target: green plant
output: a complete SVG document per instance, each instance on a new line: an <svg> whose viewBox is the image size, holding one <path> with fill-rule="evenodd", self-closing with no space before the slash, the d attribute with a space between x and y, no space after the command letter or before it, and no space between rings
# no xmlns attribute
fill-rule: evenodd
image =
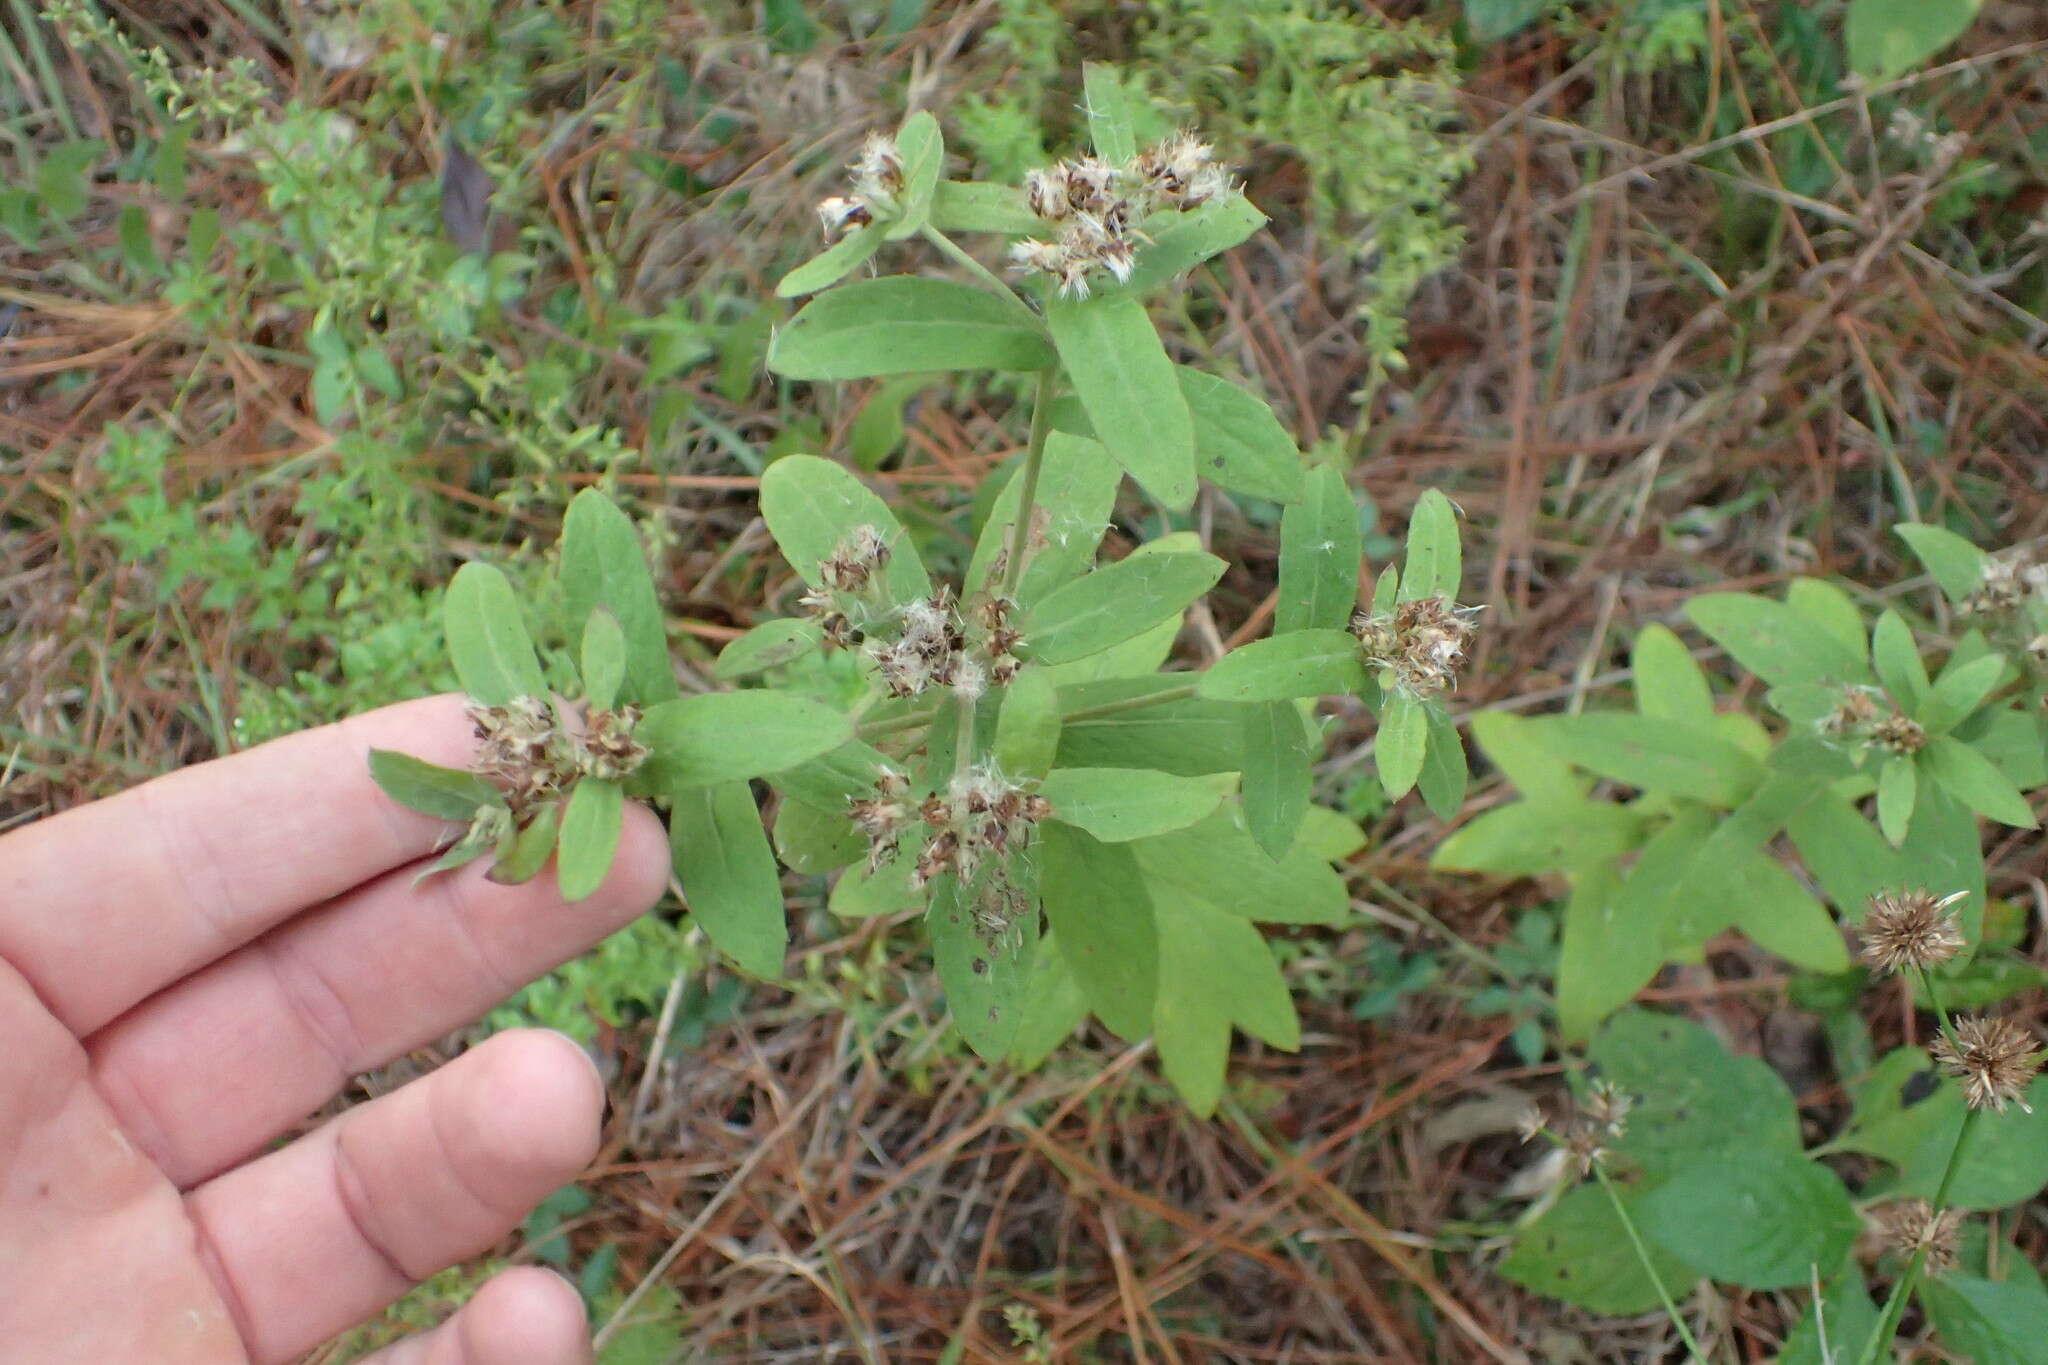
<svg viewBox="0 0 2048 1365"><path fill-rule="evenodd" d="M483 738L475 772L444 771L394 753L373 756L373 772L393 798L463 827L440 867L490 855L497 878L538 876L551 858L566 898L586 896L605 875L629 795L667 807L676 869L695 923L746 974L779 976L788 937L778 865L837 877L830 908L848 917L919 910L956 1028L982 1057L1040 1060L1090 1012L1121 1038L1155 1037L1166 1075L1198 1112L1218 1103L1232 1027L1291 1050L1300 1032L1285 982L1255 923L1336 923L1349 903L1331 862L1357 847L1356 826L1309 801L1315 738L1302 706L1317 695L1357 695L1379 714L1378 771L1390 797L1416 787L1443 812L1463 799L1464 754L1441 703L1473 630L1455 601L1461 562L1451 504L1432 491L1415 508L1403 568L1383 571L1368 609L1359 612L1360 518L1338 468L1309 468L1264 403L1233 384L1171 362L1143 298L1246 237L1263 221L1199 142L1182 134L1141 150L1124 82L1088 69L1094 154L1031 173L1023 188L945 180L938 122L916 113L893 138L871 138L846 193L819 205L832 245L781 282L783 295L818 294L775 335L766 363L789 380L839 382L980 369L1027 374L1029 429L1016 470L992 501L959 586L935 582L892 510L838 462L792 453L767 465L760 511L804 588L796 615L767 621L725 647L716 673L761 686L679 696L659 603L633 526L601 492L585 491L569 507L562 534L559 630L577 658L581 705L554 700L529 635L520 593L492 566L467 563L448 585L444 613L451 656ZM1170 512L1190 506L1200 479L1284 503L1278 632L1193 675L1162 670L1184 613L1228 567L1182 531L1161 535L1117 562L1095 563L1122 475ZM918 241L967 280L913 273L837 283L891 244ZM956 231L1006 239L1021 293L953 240ZM750 782L774 792L772 847Z"/></svg>

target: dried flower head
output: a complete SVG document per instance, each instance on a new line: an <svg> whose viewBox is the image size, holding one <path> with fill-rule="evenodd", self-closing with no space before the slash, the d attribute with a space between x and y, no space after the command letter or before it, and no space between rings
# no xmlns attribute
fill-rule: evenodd
<svg viewBox="0 0 2048 1365"><path fill-rule="evenodd" d="M562 732L548 702L534 697L520 697L502 705L485 706L472 703L466 708L479 743L470 767L505 793L508 806L521 822L546 801L558 795L563 782L573 775L573 764L565 760Z"/></svg>
<svg viewBox="0 0 2048 1365"><path fill-rule="evenodd" d="M1960 1210L1935 1210L1926 1200L1910 1199L1880 1206L1872 1215L1877 1233L1889 1249L1907 1257L1919 1252L1924 1254L1923 1268L1928 1275L1942 1275L1956 1266L1957 1243L1964 1216Z"/></svg>
<svg viewBox="0 0 2048 1365"><path fill-rule="evenodd" d="M1455 608L1448 600L1440 596L1400 602L1391 613L1376 615L1361 612L1353 619L1352 632L1359 640L1367 664L1393 674L1395 682L1419 698L1432 696L1454 685L1457 669L1475 632L1470 620L1471 610Z"/></svg>
<svg viewBox="0 0 2048 1365"><path fill-rule="evenodd" d="M1870 740L1879 747L1898 755L1910 755L1919 751L1927 741L1926 731L1918 722L1901 713L1894 712L1875 723L1870 729Z"/></svg>
<svg viewBox="0 0 2048 1365"><path fill-rule="evenodd" d="M1966 1017L1955 1020L1952 1032L1937 1040L1931 1052L1945 1071L1963 1082L1966 1102L1972 1109L1992 1108L2001 1113L2009 1102L2029 1113L2033 1111L2024 1097L2029 1083L2042 1064L2043 1054L2030 1031L2009 1017Z"/></svg>
<svg viewBox="0 0 2048 1365"><path fill-rule="evenodd" d="M830 196L816 204L816 212L827 240L836 240L848 231L869 225L873 220L872 210L868 205L856 199L844 196Z"/></svg>
<svg viewBox="0 0 2048 1365"><path fill-rule="evenodd" d="M1592 1081L1580 1108L1588 1123L1598 1126L1607 1137L1618 1138L1625 1132L1627 1116L1635 1105L1634 1096L1620 1089L1612 1082L1602 1077Z"/></svg>
<svg viewBox="0 0 2048 1365"><path fill-rule="evenodd" d="M1882 712L1878 698L1873 688L1850 686L1843 691L1833 710L1820 723L1824 733L1844 737L1862 734L1881 717Z"/></svg>
<svg viewBox="0 0 2048 1365"><path fill-rule="evenodd" d="M858 593L864 591L890 558L890 549L874 526L864 525L858 527L820 563L820 575L827 587L838 592Z"/></svg>
<svg viewBox="0 0 2048 1365"><path fill-rule="evenodd" d="M592 711L586 719L586 729L577 739L576 765L583 775L606 780L620 780L632 774L645 762L649 750L632 735L640 715L638 707L621 706L614 709Z"/></svg>
<svg viewBox="0 0 2048 1365"><path fill-rule="evenodd" d="M1227 174L1214 163L1213 149L1190 132L1181 131L1140 153L1132 167L1154 207L1189 211L1228 193L1231 188Z"/></svg>
<svg viewBox="0 0 2048 1365"><path fill-rule="evenodd" d="M1966 944L1953 907L1969 894L1960 890L1938 898L1924 890L1886 891L1872 897L1861 929L1864 959L1881 970L1896 972L1912 969L1926 969L1952 959Z"/></svg>
<svg viewBox="0 0 2048 1365"><path fill-rule="evenodd" d="M900 193L904 184L904 169L899 150L893 138L883 133L869 133L864 143L861 154L850 167L857 195L872 200L878 193L892 197Z"/></svg>

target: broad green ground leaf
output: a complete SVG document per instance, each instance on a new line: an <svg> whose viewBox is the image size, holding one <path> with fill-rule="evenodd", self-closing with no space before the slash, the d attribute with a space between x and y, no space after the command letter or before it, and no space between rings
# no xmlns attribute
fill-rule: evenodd
<svg viewBox="0 0 2048 1365"><path fill-rule="evenodd" d="M1879 1315L1859 1270L1852 1265L1827 1285L1819 1298L1811 1303L1787 1339L1776 1365L1851 1365L1878 1323Z"/></svg>
<svg viewBox="0 0 2048 1365"><path fill-rule="evenodd" d="M1952 662L1934 681L1927 695L1927 702L1916 717L1931 733L1944 733L1953 729L1980 707L1998 685L2009 666L2002 656L1989 654L1963 663Z"/></svg>
<svg viewBox="0 0 2048 1365"><path fill-rule="evenodd" d="M1895 847L1901 844L1906 837L1917 795L1917 765L1910 755L1892 755L1884 760L1879 770L1877 793L1877 811L1879 828L1885 839Z"/></svg>
<svg viewBox="0 0 2048 1365"><path fill-rule="evenodd" d="M1084 300L1049 299L1045 316L1066 374L1100 440L1116 463L1158 501L1175 510L1188 508L1196 490L1194 427L1172 363L1144 306L1135 299L1098 297Z"/></svg>
<svg viewBox="0 0 2048 1365"><path fill-rule="evenodd" d="M1104 287L1097 296L1134 300L1169 282L1199 264L1239 244L1263 226L1267 218L1240 194L1232 194L1198 209L1177 215L1156 215L1144 225L1151 242L1138 248L1135 267L1127 283Z"/></svg>
<svg viewBox="0 0 2048 1365"><path fill-rule="evenodd" d="M1035 530L1028 540L1026 563L1018 582L1017 601L1027 606L1084 572L1093 561L1113 509L1120 480L1119 470L1098 441L1056 430L1049 434L1043 453L1040 480L1036 495ZM1012 477L1002 489L979 536L965 581L969 595L990 586L996 563L1007 553L1014 531L1021 490L1020 478Z"/></svg>
<svg viewBox="0 0 2048 1365"><path fill-rule="evenodd" d="M1085 110L1089 125L1091 143L1097 156L1119 167L1129 162L1137 153L1131 98L1121 75L1113 66L1089 61L1083 68Z"/></svg>
<svg viewBox="0 0 2048 1365"><path fill-rule="evenodd" d="M883 244L889 225L881 222L871 222L852 231L785 275L776 286L776 296L787 299L816 292L836 283L873 257Z"/></svg>
<svg viewBox="0 0 2048 1365"><path fill-rule="evenodd" d="M773 843L783 864L804 875L822 875L848 866L866 855L867 841L853 827L843 807L823 808L795 799L784 799L775 815Z"/></svg>
<svg viewBox="0 0 2048 1365"><path fill-rule="evenodd" d="M548 689L524 621L518 596L503 572L490 565L472 560L457 570L444 593L443 616L450 659L465 693L484 705L503 705L519 697L548 698Z"/></svg>
<svg viewBox="0 0 2048 1365"><path fill-rule="evenodd" d="M1043 1064L1062 1043L1071 1036L1087 1014L1087 1002L1051 931L1045 930L1032 957L1029 976L1022 993L1015 1034L1010 1051L1010 1064L1028 1072Z"/></svg>
<svg viewBox="0 0 2048 1365"><path fill-rule="evenodd" d="M1425 710L1428 732L1424 762L1417 779L1417 786L1430 810L1442 820L1453 820L1462 808L1469 775L1465 751L1455 723L1441 706L1427 706Z"/></svg>
<svg viewBox="0 0 2048 1365"><path fill-rule="evenodd" d="M778 618L761 623L726 645L715 662L714 671L720 679L732 681L792 663L816 651L822 643L822 633L817 623L802 618Z"/></svg>
<svg viewBox="0 0 2048 1365"><path fill-rule="evenodd" d="M1978 1365L2048 1365L2048 1295L2036 1285L2017 1279L1994 1281L1957 1273L1918 1283L1915 1290L1935 1328L1936 1339L1951 1357Z"/></svg>
<svg viewBox="0 0 2048 1365"><path fill-rule="evenodd" d="M1256 702L1356 693L1366 682L1357 639L1344 630L1301 630L1256 641L1231 652L1199 676L1201 696L1219 701Z"/></svg>
<svg viewBox="0 0 2048 1365"><path fill-rule="evenodd" d="M1969 541L1941 527L1917 523L1905 523L1894 527L1895 531L1909 546L1952 605L1959 604L1980 586L1988 556Z"/></svg>
<svg viewBox="0 0 2048 1365"><path fill-rule="evenodd" d="M899 374L963 370L1041 370L1056 358L1043 333L1000 297L964 284L920 276L889 276L843 284L812 299L776 333L766 356L770 370L787 378L816 381L845 380Z"/></svg>
<svg viewBox="0 0 2048 1365"><path fill-rule="evenodd" d="M942 179L934 189L930 219L932 226L943 232L981 232L1028 236L1044 232L1045 223L1029 210L1019 189L1013 186L988 183L951 181Z"/></svg>
<svg viewBox="0 0 2048 1365"><path fill-rule="evenodd" d="M570 639L594 610L602 606L616 619L625 639L626 669L620 699L646 707L678 696L661 606L638 532L627 515L599 490L587 488L573 499L563 521L560 579Z"/></svg>
<svg viewBox="0 0 2048 1365"><path fill-rule="evenodd" d="M671 857L690 912L715 945L747 974L767 981L780 978L789 936L778 870L755 801L745 781L678 787L671 791Z"/></svg>
<svg viewBox="0 0 2048 1365"><path fill-rule="evenodd" d="M1055 590L1031 607L1023 617L1022 628L1030 657L1045 663L1064 663L1116 645L1165 620L1175 619L1213 586L1227 566L1223 560L1205 553L1173 553L1133 556L1095 570Z"/></svg>
<svg viewBox="0 0 2048 1365"><path fill-rule="evenodd" d="M1470 716L1471 733L1486 756L1524 796L1543 801L1572 801L1582 799L1590 787L1589 781L1579 776L1568 761L1568 751L1555 742L1555 736L1543 717L1526 717L1503 711L1481 710Z"/></svg>
<svg viewBox="0 0 2048 1365"><path fill-rule="evenodd" d="M880 382L866 398L848 431L847 445L855 464L862 469L872 471L880 468L901 446L904 438L905 411L911 400L931 386L928 377L912 375Z"/></svg>
<svg viewBox="0 0 2048 1365"><path fill-rule="evenodd" d="M1009 1052L1021 1024L1024 989L1030 980L1039 938L1039 911L1033 859L1021 858L1002 868L984 868L971 886L963 886L949 873L935 880L926 921L937 971L954 1025L979 1057L998 1062ZM991 911L1009 926L1000 930L985 919Z"/></svg>
<svg viewBox="0 0 2048 1365"><path fill-rule="evenodd" d="M1829 974L1845 972L1852 966L1839 927L1827 911L1792 874L1762 850L1741 854L1740 870L1735 874L1738 892L1730 901L1734 925L1759 946L1805 970Z"/></svg>
<svg viewBox="0 0 2048 1365"><path fill-rule="evenodd" d="M636 785L669 793L686 786L725 782L778 773L833 750L853 738L853 725L846 716L809 699L764 690L690 696L656 706L643 715L635 736L651 750L649 758L636 777Z"/></svg>
<svg viewBox="0 0 2048 1365"><path fill-rule="evenodd" d="M1294 440L1266 402L1234 383L1185 365L1174 368L1193 421L1197 473L1212 483L1238 493L1290 504L1303 492L1302 458ZM1358 523L1354 506L1353 527Z"/></svg>
<svg viewBox="0 0 2048 1365"><path fill-rule="evenodd" d="M1572 799L1535 799L1519 801L1483 813L1446 838L1431 857L1431 867L1519 877L1580 869L1589 865L1617 860L1643 842L1647 820L1642 814L1619 804Z"/></svg>
<svg viewBox="0 0 2048 1365"><path fill-rule="evenodd" d="M1909 714L1917 714L1931 688L1931 683L1912 632L1896 611L1887 610L1878 619L1872 631L1871 652L1879 680L1898 705Z"/></svg>
<svg viewBox="0 0 2048 1365"><path fill-rule="evenodd" d="M496 862L489 875L491 880L510 885L522 884L539 875L554 852L558 838L562 811L559 802L543 805L524 830L519 831L509 851Z"/></svg>
<svg viewBox="0 0 2048 1365"><path fill-rule="evenodd" d="M1136 859L1128 845L1102 843L1079 829L1055 823L1042 826L1041 888L1047 921L1058 937L1058 947L1090 1007L1107 1028L1129 1042L1146 1036L1151 1029L1158 977L1159 945L1153 905Z"/></svg>
<svg viewBox="0 0 2048 1365"><path fill-rule="evenodd" d="M1746 753L1707 730L1649 716L1610 712L1551 718L1551 728L1561 749L1578 767L1647 791L1686 797L1723 807L1736 806L1753 792L1762 775L1763 767Z"/></svg>
<svg viewBox="0 0 2048 1365"><path fill-rule="evenodd" d="M1665 626L1653 623L1640 630L1631 653L1633 684L1638 711L1644 716L1698 730L1712 726L1715 710L1706 676L1680 639Z"/></svg>
<svg viewBox="0 0 2048 1365"><path fill-rule="evenodd" d="M1053 806L1052 819L1084 830L1101 842L1116 843L1158 835L1189 826L1212 814L1237 784L1237 774L1223 773L1189 778L1145 769L1099 768L1063 768L1053 770L1040 784L1039 791Z"/></svg>
<svg viewBox="0 0 2048 1365"><path fill-rule="evenodd" d="M481 807L498 804L502 799L498 791L488 782L468 771L445 768L396 751L371 749L368 763L373 780L388 797L409 809L444 821L469 822Z"/></svg>
<svg viewBox="0 0 2048 1365"><path fill-rule="evenodd" d="M1948 736L1934 736L1918 756L1928 775L1964 806L2001 823L2022 828L2033 828L2037 823L2027 799L2005 774L1968 744Z"/></svg>
<svg viewBox="0 0 2048 1365"><path fill-rule="evenodd" d="M1776 1073L1760 1058L1733 1054L1707 1029L1689 1019L1632 1008L1609 1020L1588 1049L1602 1076L1637 1099L1623 1135L1615 1142L1616 1153L1634 1163L1651 1179L1662 1178L1701 1158L1724 1153L1734 1157L1782 1155L1803 1159L1799 1118L1794 1098Z"/></svg>
<svg viewBox="0 0 2048 1365"><path fill-rule="evenodd" d="M619 782L585 777L575 785L564 811L557 843L557 885L564 900L572 902L586 898L598 888L610 868L621 833L624 793Z"/></svg>
<svg viewBox="0 0 2048 1365"><path fill-rule="evenodd" d="M994 753L998 768L1009 778L1041 777L1053 769L1058 751L1061 725L1058 692L1046 669L1033 666L1022 669L1003 692L994 739Z"/></svg>
<svg viewBox="0 0 2048 1365"><path fill-rule="evenodd" d="M1662 925L1637 923L1626 916L1623 894L1627 886L1614 863L1589 861L1579 865L1565 906L1557 980L1558 1014L1561 1034L1567 1043L1583 1042L1602 1019L1629 1002L1654 976L1665 959Z"/></svg>
<svg viewBox="0 0 2048 1365"><path fill-rule="evenodd" d="M1790 1151L1733 1151L1697 1158L1641 1198L1639 1229L1665 1249L1718 1281L1755 1289L1784 1289L1804 1286L1839 1270L1862 1224L1839 1177L1822 1164Z"/></svg>
<svg viewBox="0 0 2048 1365"><path fill-rule="evenodd" d="M1513 1282L1538 1293L1606 1315L1632 1315L1655 1310L1660 1302L1655 1282L1635 1252L1627 1232L1603 1189L1588 1182L1568 1192L1557 1204L1519 1234L1515 1248L1500 1267L1500 1273ZM1685 1264L1651 1241L1648 1247L1657 1276L1667 1287L1690 1283L1697 1275ZM1639 1206L1640 1199L1622 1191L1626 1206Z"/></svg>
<svg viewBox="0 0 2048 1365"><path fill-rule="evenodd" d="M1851 0L1843 33L1850 68L1858 75L1870 80L1888 80L1924 63L1964 33L1976 16L1982 0Z"/></svg>
<svg viewBox="0 0 2048 1365"><path fill-rule="evenodd" d="M590 613L584 627L580 657L580 670L587 702L594 710L609 710L615 705L624 682L627 662L624 635L615 616L607 609L597 608Z"/></svg>
<svg viewBox="0 0 2048 1365"><path fill-rule="evenodd" d="M899 130L896 141L904 170L904 186L901 198L902 215L887 227L886 235L891 241L906 238L918 232L928 221L935 189L940 179L944 160L943 138L937 121L929 112L920 110L910 115Z"/></svg>
<svg viewBox="0 0 2048 1365"><path fill-rule="evenodd" d="M1256 844L1240 807L1227 803L1207 818L1184 829L1131 843L1148 885L1163 904L1195 902L1250 920L1272 923L1337 924L1351 916L1350 901L1342 877L1328 865L1331 855L1318 834L1317 808L1312 808L1290 850L1277 861ZM1348 843L1356 843L1357 828L1351 824Z"/></svg>
<svg viewBox="0 0 2048 1365"><path fill-rule="evenodd" d="M1397 690L1386 698L1375 740L1374 759L1383 788L1390 799L1397 799L1413 787L1422 769L1428 742L1429 725L1426 704L1404 691Z"/></svg>
<svg viewBox="0 0 2048 1365"><path fill-rule="evenodd" d="M883 863L870 873L863 862L849 868L835 881L827 905L832 913L843 918L868 918L899 913L929 904L927 891L910 887L908 880L916 859L916 849L910 849Z"/></svg>
<svg viewBox="0 0 2048 1365"><path fill-rule="evenodd" d="M1890 1163L1896 1178L1880 1186L1883 1196L1933 1198L1946 1168L1966 1110L1958 1083L1934 1073L1928 1054L1920 1048L1898 1048L1889 1053L1852 1087L1854 1111L1840 1146ZM2026 1202L2048 1185L2048 1079L2036 1078L2028 1093L2033 1115L2011 1106L2003 1115L1990 1111L1979 1116L1950 1192L1951 1205L1968 1209L1993 1209Z"/></svg>
<svg viewBox="0 0 2048 1365"><path fill-rule="evenodd" d="M1275 636L1302 630L1344 631L1356 610L1362 542L1357 506L1341 470L1326 464L1307 471L1301 499L1287 507L1282 516L1278 595L1274 621Z"/></svg>
<svg viewBox="0 0 2048 1365"><path fill-rule="evenodd" d="M1435 488L1425 490L1411 513L1398 597L1403 601L1439 597L1455 603L1462 578L1461 555L1455 511L1446 495Z"/></svg>
<svg viewBox="0 0 2048 1365"><path fill-rule="evenodd" d="M1245 920L1190 904L1178 905L1161 920L1158 991L1154 1014L1154 1034L1164 1072L1198 1118L1213 1114L1225 1080L1232 1025L1287 1052L1299 1048L1299 1023L1285 982L1261 934Z"/></svg>
<svg viewBox="0 0 2048 1365"><path fill-rule="evenodd" d="M1293 843L1311 800L1313 758L1319 746L1294 702L1266 702L1244 706L1242 803L1248 827L1258 845L1276 860L1284 856Z"/></svg>
<svg viewBox="0 0 2048 1365"><path fill-rule="evenodd" d="M812 589L825 586L820 566L863 526L873 529L890 551L882 576L890 602L898 604L931 594L931 583L915 548L886 504L841 464L815 456L791 455L773 462L762 477L760 493L761 513L785 558Z"/></svg>
<svg viewBox="0 0 2048 1365"><path fill-rule="evenodd" d="M1829 632L1815 629L1806 617L1785 604L1748 594L1711 592L1691 599L1685 607L1690 620L1744 667L1773 686L1807 683L1859 683L1871 680L1868 667L1858 652L1851 652Z"/></svg>
<svg viewBox="0 0 2048 1365"><path fill-rule="evenodd" d="M1193 698L1131 706L1162 693L1187 688L1186 675L1167 675L1138 678L1116 678L1060 686L1062 724L1057 765L1068 767L1143 767L1188 776L1242 769L1242 721L1237 705Z"/></svg>
<svg viewBox="0 0 2048 1365"><path fill-rule="evenodd" d="M1853 599L1839 587L1829 581L1807 577L1796 577L1787 585L1785 601L1791 609L1832 636L1851 654L1863 654L1867 641L1867 635L1862 616Z"/></svg>

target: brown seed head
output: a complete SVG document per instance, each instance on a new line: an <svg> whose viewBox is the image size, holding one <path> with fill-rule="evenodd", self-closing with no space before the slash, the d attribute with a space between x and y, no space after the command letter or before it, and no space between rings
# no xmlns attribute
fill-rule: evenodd
<svg viewBox="0 0 2048 1365"><path fill-rule="evenodd" d="M1926 969L1952 959L1966 944L1953 908L1968 892L1956 892L1938 898L1924 890L1886 891L1872 897L1861 930L1864 959L1884 971L1898 972L1910 969Z"/></svg>
<svg viewBox="0 0 2048 1365"><path fill-rule="evenodd" d="M1896 712L1879 721L1871 727L1871 738L1873 743L1895 754L1908 755L1918 752L1925 744L1928 738L1924 729L1916 720Z"/></svg>
<svg viewBox="0 0 2048 1365"><path fill-rule="evenodd" d="M2029 1113L2033 1110L2023 1096L2044 1058L2030 1030L2007 1017L1968 1017L1955 1020L1952 1032L1935 1042L1931 1053L1947 1073L1963 1081L1966 1102L1973 1110L1989 1107L2001 1113L2009 1102Z"/></svg>
<svg viewBox="0 0 2048 1365"><path fill-rule="evenodd" d="M587 716L585 733L578 739L577 766L585 775L606 780L620 780L637 770L648 756L648 749L632 736L640 714L638 707L623 706L610 710L593 711Z"/></svg>
<svg viewBox="0 0 2048 1365"><path fill-rule="evenodd" d="M1876 1231L1888 1247L1902 1255L1924 1252L1924 1270L1929 1275L1944 1274L1956 1266L1958 1235L1963 1222L1963 1213L1958 1210L1935 1211L1926 1200L1912 1199L1883 1205L1873 1213Z"/></svg>
<svg viewBox="0 0 2048 1365"><path fill-rule="evenodd" d="M1455 684L1457 669L1475 633L1467 613L1456 608L1443 596L1400 602L1392 612L1379 615L1360 613L1353 620L1352 631L1358 639L1367 664L1392 673L1396 682L1418 697L1434 696Z"/></svg>

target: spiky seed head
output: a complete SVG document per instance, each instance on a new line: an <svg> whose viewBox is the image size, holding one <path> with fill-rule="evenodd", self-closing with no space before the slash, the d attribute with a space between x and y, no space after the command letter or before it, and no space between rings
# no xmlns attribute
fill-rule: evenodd
<svg viewBox="0 0 2048 1365"><path fill-rule="evenodd" d="M1953 908L1969 894L1961 891L1938 897L1922 889L1881 892L1871 898L1861 930L1864 959L1881 970L1895 972L1913 969L1927 969L1951 959L1967 945Z"/></svg>
<svg viewBox="0 0 2048 1365"><path fill-rule="evenodd" d="M608 710L593 711L587 716L585 732L578 739L577 765L585 775L606 780L621 780L639 769L648 757L648 748L633 736L640 714L638 707L627 705Z"/></svg>
<svg viewBox="0 0 2048 1365"><path fill-rule="evenodd" d="M1882 1205L1872 1215L1877 1233L1888 1247L1903 1256L1924 1253L1923 1268L1928 1275L1937 1276L1954 1269L1957 1262L1958 1235L1965 1215L1959 1210L1935 1210L1925 1199L1911 1199Z"/></svg>
<svg viewBox="0 0 2048 1365"><path fill-rule="evenodd" d="M2007 1017L1966 1017L1955 1020L1952 1031L1939 1039L1930 1051L1946 1072L1962 1081L1967 1104L1974 1109L1991 1108L2001 1113L2009 1102L2029 1113L2033 1112L2025 1097L2027 1087L2042 1064L2043 1055L2029 1029Z"/></svg>

